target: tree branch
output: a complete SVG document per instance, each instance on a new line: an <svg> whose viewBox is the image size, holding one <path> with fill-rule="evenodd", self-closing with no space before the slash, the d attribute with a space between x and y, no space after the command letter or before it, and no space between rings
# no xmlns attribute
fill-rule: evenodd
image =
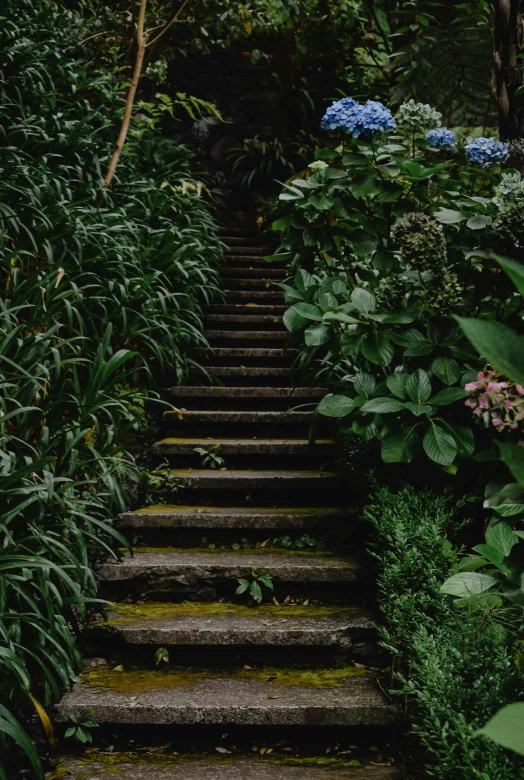
<svg viewBox="0 0 524 780"><path fill-rule="evenodd" d="M146 46L150 46L157 42L174 23L189 2L189 0L184 0L183 4L178 10L172 19L156 37L146 44Z"/></svg>
<svg viewBox="0 0 524 780"><path fill-rule="evenodd" d="M142 69L146 45L146 38L144 34L144 23L147 0L141 0L137 25L137 53L133 75L131 83L126 100L124 115L116 146L112 156L106 176L104 180L104 187L107 189L110 185L115 173L121 152L125 143L129 127L134 100Z"/></svg>

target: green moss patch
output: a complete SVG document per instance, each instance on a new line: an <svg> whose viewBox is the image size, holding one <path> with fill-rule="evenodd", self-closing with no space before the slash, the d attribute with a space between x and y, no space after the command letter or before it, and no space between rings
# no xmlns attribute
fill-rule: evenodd
<svg viewBox="0 0 524 780"><path fill-rule="evenodd" d="M213 549L197 547L199 548L161 547L139 547L135 548L135 554L145 553L156 554L197 554L206 555L235 554L240 556L245 555L263 555L265 554L291 556L316 557L320 556L331 557L334 553L324 550L316 550L290 549L266 546L257 548L247 549L223 549L219 548Z"/></svg>
<svg viewBox="0 0 524 780"><path fill-rule="evenodd" d="M289 687L293 686L313 688L342 687L349 678L366 675L366 671L351 667L335 668L308 668L295 667L279 668L267 667L262 669L244 670L208 670L184 669L146 670L142 669L120 672L103 669L89 671L84 678L85 684L91 688L107 688L121 694L137 694L157 690L164 690L172 688L192 689L200 679L223 679L268 682L278 687Z"/></svg>
<svg viewBox="0 0 524 780"><path fill-rule="evenodd" d="M283 619L294 618L325 618L342 616L347 617L357 617L363 611L358 608L350 608L345 606L299 605L262 605L254 607L226 602L213 602L209 603L191 602L186 602L175 604L167 602L149 602L141 605L129 604L117 604L111 607L111 615L106 625L111 626L134 623L140 621L161 621L183 616L204 618L209 617L227 615L242 617L279 618Z"/></svg>

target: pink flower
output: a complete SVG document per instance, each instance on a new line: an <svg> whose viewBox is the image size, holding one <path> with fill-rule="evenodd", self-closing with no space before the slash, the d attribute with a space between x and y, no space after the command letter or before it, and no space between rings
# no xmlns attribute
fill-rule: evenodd
<svg viewBox="0 0 524 780"><path fill-rule="evenodd" d="M489 426L490 422L498 430L515 430L524 425L524 388L521 386L504 379L501 375L492 370L485 370L478 373L477 380L466 384L465 389L471 396L465 401L465 405L472 409L474 414L482 419L485 425Z"/></svg>

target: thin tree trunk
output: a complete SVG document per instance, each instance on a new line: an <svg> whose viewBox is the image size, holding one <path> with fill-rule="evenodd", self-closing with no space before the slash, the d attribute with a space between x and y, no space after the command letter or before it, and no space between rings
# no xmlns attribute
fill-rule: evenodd
<svg viewBox="0 0 524 780"><path fill-rule="evenodd" d="M524 10L524 0L493 0L492 4L494 20L494 37L492 94L497 102L499 118L499 129L501 140L515 139L524 136L524 94L516 95L517 89L524 85L524 69L516 57L521 51L524 40L524 21L522 17Z"/></svg>
<svg viewBox="0 0 524 780"><path fill-rule="evenodd" d="M136 92L141 74L146 45L146 40L144 34L144 23L147 0L141 0L137 26L137 53L133 75L126 101L124 115L119 135L104 182L104 187L107 189L110 185L115 173L121 152L125 143L129 127Z"/></svg>

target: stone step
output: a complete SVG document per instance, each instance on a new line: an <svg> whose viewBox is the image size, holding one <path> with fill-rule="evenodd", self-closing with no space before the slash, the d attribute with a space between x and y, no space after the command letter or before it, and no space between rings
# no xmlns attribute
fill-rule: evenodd
<svg viewBox="0 0 524 780"><path fill-rule="evenodd" d="M189 423L217 423L230 424L234 423L251 424L291 424L310 423L313 411L270 411L202 410L182 410L164 412L164 418L176 424L180 422ZM182 413L182 419L179 418Z"/></svg>
<svg viewBox="0 0 524 780"><path fill-rule="evenodd" d="M358 511L356 507L352 509L340 509L329 507L302 508L298 507L206 507L169 505L159 504L120 514L117 525L121 528L163 528L170 529L185 528L230 529L234 528L253 529L310 529L319 524L343 520L347 522L352 514Z"/></svg>
<svg viewBox="0 0 524 780"><path fill-rule="evenodd" d="M181 479L184 487L196 489L294 489L318 489L322 486L328 489L339 485L340 478L338 473L326 471L300 470L268 470L248 469L244 470L230 469L223 471L217 471L202 469L170 469L172 475Z"/></svg>
<svg viewBox="0 0 524 780"><path fill-rule="evenodd" d="M259 256L247 254L237 254L226 257L229 268L232 265L238 265L247 266L255 268L267 268L272 267L282 269L286 269L287 265L280 262L276 263L269 263L265 259L264 254Z"/></svg>
<svg viewBox="0 0 524 780"><path fill-rule="evenodd" d="M254 237L261 241L260 233L256 229L252 227L240 226L222 226L218 232L219 237L231 235L232 236L245 236Z"/></svg>
<svg viewBox="0 0 524 780"><path fill-rule="evenodd" d="M248 330L213 330L206 331L206 337L210 342L215 339L229 339L234 340L243 339L250 340L285 341L288 337L287 331L270 331Z"/></svg>
<svg viewBox="0 0 524 780"><path fill-rule="evenodd" d="M220 270L220 275L227 278L232 277L254 278L279 279L285 278L288 274L287 270L283 268L247 268L242 266L238 267L230 265L229 266Z"/></svg>
<svg viewBox="0 0 524 780"><path fill-rule="evenodd" d="M322 398L329 390L323 388L281 387L218 387L212 386L198 387L174 386L169 389L169 393L174 397L181 398L186 397L193 398L197 396L209 398L220 398L224 397L231 398L251 398L255 399L266 398L282 398L291 400L316 399Z"/></svg>
<svg viewBox="0 0 524 780"><path fill-rule="evenodd" d="M248 278L237 276L234 277L223 279L223 290L227 294L232 291L244 290L265 291L278 291L278 280L266 277L260 278Z"/></svg>
<svg viewBox="0 0 524 780"><path fill-rule="evenodd" d="M207 310L210 313L244 314L276 315L278 316L284 314L288 307L287 305L267 305L254 303L242 304L211 304Z"/></svg>
<svg viewBox="0 0 524 780"><path fill-rule="evenodd" d="M110 608L108 622L98 620L88 631L116 635L131 645L234 645L331 647L352 648L352 638L371 634L370 616L363 609L337 606L301 605L286 606L262 605L254 608L233 603L214 602L210 603L188 602L177 604L162 602L147 602L141 605L129 604L116 604Z"/></svg>
<svg viewBox="0 0 524 780"><path fill-rule="evenodd" d="M231 244L237 246L237 245L246 246L255 244L260 245L261 238L258 234L251 236L253 237L238 235L229 235L225 232L219 233L221 242L226 245Z"/></svg>
<svg viewBox="0 0 524 780"><path fill-rule="evenodd" d="M289 349L284 351L282 348L245 347L216 347L212 349L212 357L233 357L237 358L250 357L258 357L282 358L289 355L294 357L297 351L296 349Z"/></svg>
<svg viewBox="0 0 524 780"><path fill-rule="evenodd" d="M247 246L234 246L230 248L225 252L225 256L234 256L239 254L247 256L248 255L262 256L264 252L263 248L259 246Z"/></svg>
<svg viewBox="0 0 524 780"><path fill-rule="evenodd" d="M268 325L275 324L282 325L282 317L268 314L267 315L249 314L206 314L206 321L214 323L228 323L241 325L256 324L263 324Z"/></svg>
<svg viewBox="0 0 524 780"><path fill-rule="evenodd" d="M262 455L273 455L277 456L288 455L300 456L305 455L328 457L334 453L334 442L329 439L321 439L312 444L304 439L247 439L225 438L166 438L153 444L153 450L162 455L195 455L195 447L207 449L214 446L219 446L219 455L241 455L245 456Z"/></svg>
<svg viewBox="0 0 524 780"><path fill-rule="evenodd" d="M148 780L401 780L402 775L399 769L367 763L359 767L351 766L351 756L342 756L326 762L326 756L321 757L317 764L313 758L294 758L286 754L275 761L274 756L248 757L233 754L222 757L216 754L207 759L199 755L192 756L185 755L181 756L153 753L125 753L119 754L89 753L79 757L62 757L56 771L46 776L48 780L143 780L147 773Z"/></svg>
<svg viewBox="0 0 524 780"><path fill-rule="evenodd" d="M265 552L263 548L236 551L200 549L191 551L184 548L147 548L146 553L137 547L133 557L126 555L121 563L110 560L102 564L99 573L100 579L106 583L145 579L149 582L170 579L182 584L193 583L197 580L212 580L235 579L246 577L254 566L259 572L268 570L274 582L299 583L347 583L363 579L364 573L358 560L354 558L338 556L328 553L321 554L308 552L282 550L278 552Z"/></svg>
<svg viewBox="0 0 524 780"><path fill-rule="evenodd" d="M270 290L240 290L230 289L226 291L228 299L232 301L239 300L244 300L249 302L264 301L273 301L275 302L284 300L284 292L278 289Z"/></svg>
<svg viewBox="0 0 524 780"><path fill-rule="evenodd" d="M177 725L188 724L211 725L323 726L390 725L395 717L393 707L387 704L368 676L353 668L308 668L280 670L268 669L219 673L214 671L169 669L154 671L140 669L129 671L92 670L83 675L82 681L63 697L56 709L56 720L66 723L72 715L78 717L91 710L93 720L99 724L156 725Z"/></svg>

